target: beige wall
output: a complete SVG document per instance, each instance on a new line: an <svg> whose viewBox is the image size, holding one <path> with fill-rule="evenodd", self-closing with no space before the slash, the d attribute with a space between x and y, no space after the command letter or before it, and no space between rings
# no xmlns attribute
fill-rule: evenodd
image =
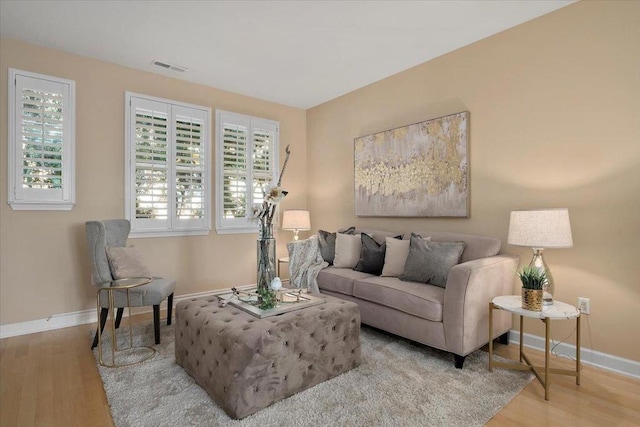
<svg viewBox="0 0 640 427"><path fill-rule="evenodd" d="M592 314L583 321L583 346L640 362L640 148L640 2L584 2L562 9L436 59L309 110L307 115L309 204L315 226L332 230L342 226L355 225L398 231L432 229L497 236L506 242L510 210L545 207L569 207L575 247L548 251L544 255L552 269L557 285L556 298L576 305L577 296L591 297ZM465 110L470 111L470 134L471 218L464 219L355 218L353 202L353 138ZM574 322L554 322L553 339L562 340L573 331ZM503 251L520 255L523 262L530 262L530 250L503 244ZM526 332L544 335L540 322L527 322Z"/></svg>
<svg viewBox="0 0 640 427"><path fill-rule="evenodd" d="M290 194L282 205L283 209L306 208L306 115L305 111L202 86L10 40L2 39L0 45L0 199L0 325L46 318L53 314L65 313L94 308L95 291L90 283L90 275L85 245L84 224L86 220L122 217L124 212L124 178L123 160L124 92L128 91L267 118L280 121L281 159L284 159L284 146L291 144L292 155L283 182ZM7 71L9 67L75 80L77 103L77 204L70 212L34 211L13 211L7 203ZM178 282L176 296L255 282L255 234L219 235L213 230L209 235L200 237L130 239L131 243L140 249L153 274L174 277ZM286 253L285 242L292 237L290 232L282 232L278 249L279 254Z"/></svg>
<svg viewBox="0 0 640 427"><path fill-rule="evenodd" d="M6 171L7 139L7 69L11 67L75 80L77 85L77 204L71 212L16 212L7 205L7 173L0 173L0 324L16 323L92 308L94 291L89 283L88 259L84 249L84 222L89 219L123 217L123 94L126 90L278 120L281 125L281 148L290 143L293 153L284 182L290 193L282 208L310 208L313 228L333 229L350 224L400 231L415 229L449 230L497 236L506 242L509 213L512 209L544 207L569 207L574 235L574 249L548 250L545 255L558 285L557 298L574 304L578 296L591 297L593 314L584 321L583 344L596 350L640 361L640 340L637 333L640 313L640 2L580 2L391 77L307 111L291 108L210 88L10 40L0 39L0 171ZM356 218L353 213L353 138L463 110L470 111L471 218L465 219ZM255 235L217 235L214 231L203 237L136 239L129 241L140 248L153 273L177 278L180 295L254 282ZM570 322L556 322L553 327L555 339L562 339L573 331ZM502 249L529 262L529 250L505 245ZM283 255L290 233L280 233L278 252ZM526 331L542 335L541 326L531 322Z"/></svg>

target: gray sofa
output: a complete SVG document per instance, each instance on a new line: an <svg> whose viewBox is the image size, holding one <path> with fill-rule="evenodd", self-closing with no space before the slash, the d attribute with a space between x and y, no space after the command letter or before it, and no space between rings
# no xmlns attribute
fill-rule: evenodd
<svg viewBox="0 0 640 427"><path fill-rule="evenodd" d="M499 239L484 236L439 232L418 232L423 237L430 236L432 242L464 242L465 246L458 264L449 270L445 288L428 284L401 280L397 277L382 277L346 268L328 267L321 270L316 278L321 293L354 302L359 306L362 323L438 349L453 353L455 366L461 368L467 355L489 342L488 322L488 304L495 296L512 294L515 275L519 260L516 256L500 254L501 243ZM504 312L494 312L493 337L499 337L502 342L508 342L508 332L512 326L512 315ZM389 237L399 234L372 230L362 230L381 245ZM405 233L403 239L408 239L410 233Z"/></svg>

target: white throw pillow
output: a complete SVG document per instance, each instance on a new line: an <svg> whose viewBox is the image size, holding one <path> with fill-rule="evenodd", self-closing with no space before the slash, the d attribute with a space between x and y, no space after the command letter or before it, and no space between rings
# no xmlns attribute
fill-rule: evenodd
<svg viewBox="0 0 640 427"><path fill-rule="evenodd" d="M361 246L362 246L360 234L351 235L338 233L336 235L334 267L343 268L349 268L353 269L357 264L360 258Z"/></svg>
<svg viewBox="0 0 640 427"><path fill-rule="evenodd" d="M410 240L401 240L390 237L386 237L386 251L384 264L381 276L393 277L397 277L402 274L403 274L405 265L410 248ZM430 236L423 239L429 241L430 241Z"/></svg>
<svg viewBox="0 0 640 427"><path fill-rule="evenodd" d="M112 275L114 279L118 279L138 277L152 277L148 269L144 263L140 254L134 246L127 247L115 247L107 246L106 251L107 257Z"/></svg>

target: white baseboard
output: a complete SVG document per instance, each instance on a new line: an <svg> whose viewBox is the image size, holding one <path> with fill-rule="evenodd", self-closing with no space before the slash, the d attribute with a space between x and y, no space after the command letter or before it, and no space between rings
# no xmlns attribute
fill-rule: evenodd
<svg viewBox="0 0 640 427"><path fill-rule="evenodd" d="M635 361L604 353L581 346L581 363L634 378L640 379L640 362ZM524 341L523 346L544 352L545 346L545 342L544 337L523 333ZM575 345L564 343L559 343L553 353L575 359L576 349ZM513 344L519 344L520 340L520 333L516 330L511 330L509 336L509 342Z"/></svg>
<svg viewBox="0 0 640 427"><path fill-rule="evenodd" d="M40 332L93 323L97 323L98 318L96 309L90 309L81 311L59 314L54 314L47 318L24 322L10 324L0 325L0 339ZM230 288L190 294L174 297L174 305L178 302L187 299L197 298L210 295L216 295L231 292ZM147 313L152 311L151 307L134 309L133 314ZM238 289L248 289L255 285L237 286ZM128 316L128 310L124 310L124 317ZM162 303L161 308L166 307L166 302Z"/></svg>
<svg viewBox="0 0 640 427"><path fill-rule="evenodd" d="M81 311L52 315L48 318L12 324L0 325L0 339L75 326L92 323L97 323L97 310L92 309ZM581 352L581 361L585 364L634 378L640 379L640 362L627 359L582 347ZM524 346L537 350L544 351L544 338L535 335L524 333ZM174 305L179 301L211 295L217 295L230 292L230 288L190 294L174 297ZM555 348L555 353L570 357L575 357L575 346L567 343L561 343ZM510 343L519 344L519 331L510 330ZM135 314L151 312L150 308L136 310ZM256 285L237 286L238 289L248 289ZM126 309L124 315L128 315Z"/></svg>

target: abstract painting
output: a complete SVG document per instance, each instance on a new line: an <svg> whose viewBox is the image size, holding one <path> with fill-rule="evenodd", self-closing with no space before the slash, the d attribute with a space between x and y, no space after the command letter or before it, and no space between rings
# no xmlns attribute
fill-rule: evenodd
<svg viewBox="0 0 640 427"><path fill-rule="evenodd" d="M354 143L355 177L355 215L360 216L409 217L469 217L468 129L469 115L467 111L369 135L355 138Z"/></svg>

